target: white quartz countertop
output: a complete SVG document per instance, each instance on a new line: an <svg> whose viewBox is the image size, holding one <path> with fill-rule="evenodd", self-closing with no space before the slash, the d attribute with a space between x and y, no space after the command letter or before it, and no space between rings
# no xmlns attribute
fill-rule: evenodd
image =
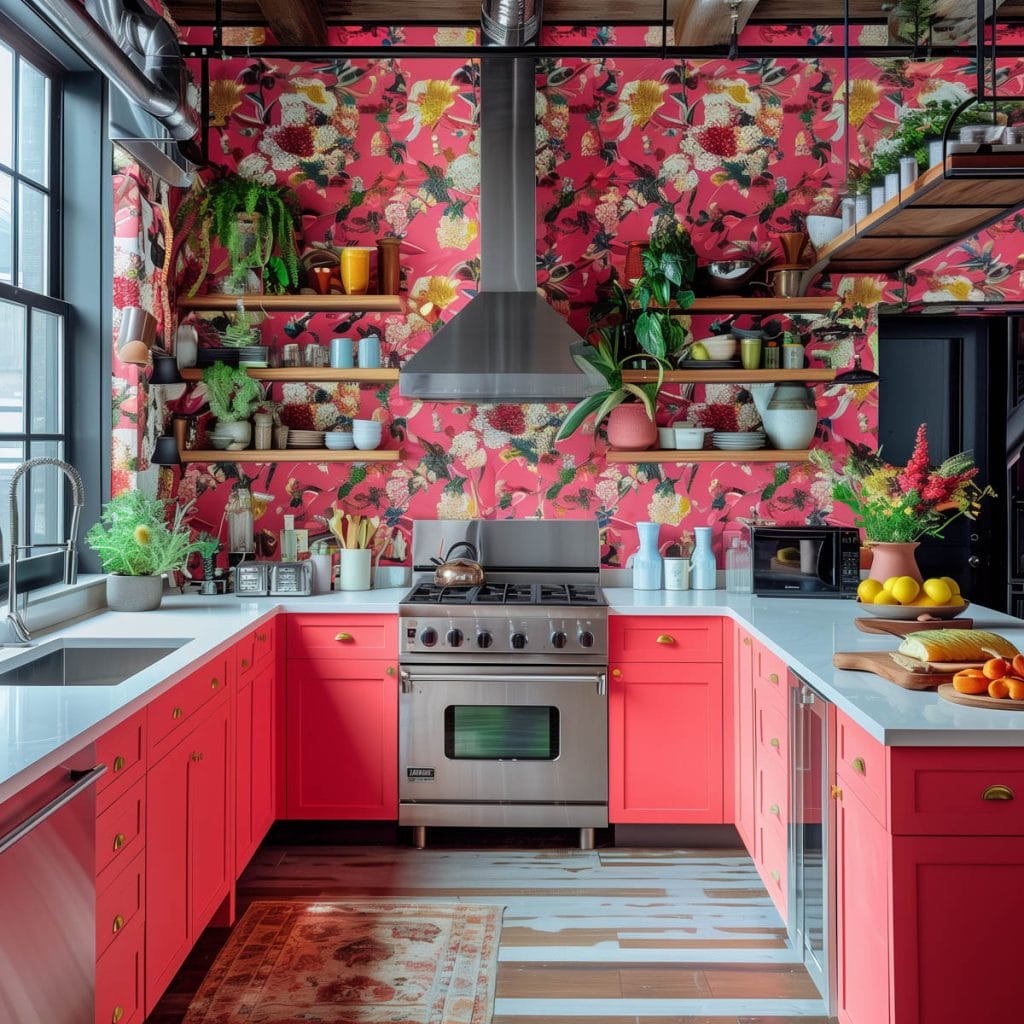
<svg viewBox="0 0 1024 1024"><path fill-rule="evenodd" d="M229 645L276 611L303 613L396 614L405 587L302 598L166 597L160 610L138 614L107 612L60 626L36 637L40 642L55 638L100 641L128 637L150 640L166 638L188 640L181 648L116 686L0 686L0 802L81 749L189 673L196 662ZM828 599L756 598L719 591L647 592L623 588L604 588L613 615L719 615L732 618L786 661L795 671L876 738L887 745L1024 746L1024 714L959 706L942 700L932 691L909 691L870 674L836 670L830 662L835 651L894 650L899 640L861 633L853 623L858 611L855 602ZM1024 650L1024 621L973 605L969 610L977 627L996 630ZM0 649L0 670L25 652L18 649Z"/></svg>

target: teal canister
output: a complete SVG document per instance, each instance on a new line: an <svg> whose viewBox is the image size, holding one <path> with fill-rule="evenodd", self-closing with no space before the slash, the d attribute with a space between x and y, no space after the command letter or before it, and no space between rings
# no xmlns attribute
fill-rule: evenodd
<svg viewBox="0 0 1024 1024"><path fill-rule="evenodd" d="M691 588L695 590L715 590L717 585L717 566L711 543L711 537L712 531L710 527L698 527L694 528L695 544L691 559Z"/></svg>
<svg viewBox="0 0 1024 1024"><path fill-rule="evenodd" d="M637 522L639 541L639 547L633 559L633 588L639 590L660 590L662 586L663 561L658 549L658 543L660 524L653 522Z"/></svg>

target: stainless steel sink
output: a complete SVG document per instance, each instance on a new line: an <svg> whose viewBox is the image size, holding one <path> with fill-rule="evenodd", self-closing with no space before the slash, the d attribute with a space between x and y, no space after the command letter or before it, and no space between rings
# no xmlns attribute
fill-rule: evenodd
<svg viewBox="0 0 1024 1024"><path fill-rule="evenodd" d="M0 665L0 686L112 686L120 683L163 658L187 643L189 639L158 638L120 641L115 639L79 640L55 640L43 643Z"/></svg>

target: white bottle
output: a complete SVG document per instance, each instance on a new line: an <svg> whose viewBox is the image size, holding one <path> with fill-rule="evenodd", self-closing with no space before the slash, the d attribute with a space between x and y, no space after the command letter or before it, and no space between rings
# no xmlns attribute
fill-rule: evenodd
<svg viewBox="0 0 1024 1024"><path fill-rule="evenodd" d="M738 537L733 537L731 546L726 553L726 590L731 593L750 593L752 589L751 571L752 567L750 550L745 541Z"/></svg>
<svg viewBox="0 0 1024 1024"><path fill-rule="evenodd" d="M281 561L286 562L293 562L297 560L297 539L294 527L294 515L284 515L284 526L280 535L280 549Z"/></svg>

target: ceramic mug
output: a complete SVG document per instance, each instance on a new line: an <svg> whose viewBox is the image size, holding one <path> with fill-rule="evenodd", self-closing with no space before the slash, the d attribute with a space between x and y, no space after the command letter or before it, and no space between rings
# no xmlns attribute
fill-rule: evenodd
<svg viewBox="0 0 1024 1024"><path fill-rule="evenodd" d="M335 368L352 368L354 364L354 345L352 337L340 337L331 339L330 348L330 367Z"/></svg>
<svg viewBox="0 0 1024 1024"><path fill-rule="evenodd" d="M359 340L358 351L358 362L360 368L381 368L381 346L379 336L371 334Z"/></svg>

